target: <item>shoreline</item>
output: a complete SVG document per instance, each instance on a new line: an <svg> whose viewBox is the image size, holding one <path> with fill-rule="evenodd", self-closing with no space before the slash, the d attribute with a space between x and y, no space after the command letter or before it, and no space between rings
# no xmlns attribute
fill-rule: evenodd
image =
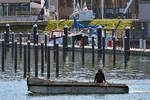
<svg viewBox="0 0 150 100"><path fill-rule="evenodd" d="M134 48L130 48L130 55L143 56L150 56L150 49L144 49L146 50L142 49ZM105 49L105 53L109 54L113 54L113 47L108 47ZM116 54L124 54L124 49L122 48L118 48L117 46L116 50ZM84 46L85 50L85 52L92 52L92 46ZM74 50L78 52L81 51L82 51L82 47L81 47L77 45L76 44ZM99 50L98 47L95 46L95 53L101 52L99 53L102 54L102 51L101 53L102 49ZM72 51L71 45L68 45L68 48L66 48L66 51ZM51 50L53 50L54 49L53 44L49 44ZM63 45L59 45L60 50L62 51L63 49ZM31 48L33 48L33 43L29 44L31 45ZM19 49L19 44L20 46L19 42L17 44ZM37 46L39 46L38 49L40 49L40 44ZM2 45L0 41L0 47ZM9 46L10 48L11 46L11 42ZM21 44L24 45L24 43Z"/></svg>

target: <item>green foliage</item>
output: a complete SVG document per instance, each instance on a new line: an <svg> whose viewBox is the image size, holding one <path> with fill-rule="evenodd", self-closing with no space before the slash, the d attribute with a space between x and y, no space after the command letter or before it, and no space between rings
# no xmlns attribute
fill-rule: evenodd
<svg viewBox="0 0 150 100"><path fill-rule="evenodd" d="M102 25L106 27L107 30L108 28L108 30L116 27L116 26L119 21L119 19L108 19L104 20L100 20L86 21L78 22L85 25ZM67 25L70 31L71 28L73 28L73 20L60 20L58 21L59 25L59 29L63 29L65 25ZM118 29L122 30L120 29L125 29L126 26L131 27L132 26L132 22L134 21L130 20L124 19L126 20L122 20L122 21L118 28ZM48 31L55 30L56 28L56 20L49 20L49 24L46 26L45 30Z"/></svg>
<svg viewBox="0 0 150 100"><path fill-rule="evenodd" d="M106 27L107 30L108 28L108 30L113 28L116 27L116 26L119 21L118 19L107 19L103 20L99 20L87 21L78 22L85 25L102 25ZM48 31L55 30L56 28L56 20L49 20L49 24L46 26L39 25L38 28L40 30L44 30ZM73 28L73 20L60 20L58 21L59 23L59 29L63 30L64 26L67 25L69 30ZM19 26L10 26L12 31L16 32L30 30L28 29L32 29L32 25L23 25ZM138 26L140 26L136 24L136 26L133 20L129 20L125 19L126 20L122 20L122 21L118 28L118 29L122 30L120 29L125 29L126 25L127 26L131 27L133 25L137 27ZM5 26L1 26L0 29L0 31L5 31ZM4 23L8 22L8 23L12 21L0 21L0 23ZM12 22L14 22L13 20Z"/></svg>
<svg viewBox="0 0 150 100"><path fill-rule="evenodd" d="M67 25L69 30L73 27L73 20L60 20L58 21L59 25L59 29L63 29L65 25ZM49 20L49 24L45 27L45 30L48 31L55 30L56 28L56 21L54 20Z"/></svg>
<svg viewBox="0 0 150 100"><path fill-rule="evenodd" d="M11 28L12 32L25 32L30 30L34 30L32 28L34 27L31 25L23 25L17 26L19 25L12 25L14 26L10 25L10 30ZM39 25L38 28L38 30L45 30L45 27L47 27L43 25ZM1 26L0 28L0 32L4 32L6 30L5 27L6 26Z"/></svg>

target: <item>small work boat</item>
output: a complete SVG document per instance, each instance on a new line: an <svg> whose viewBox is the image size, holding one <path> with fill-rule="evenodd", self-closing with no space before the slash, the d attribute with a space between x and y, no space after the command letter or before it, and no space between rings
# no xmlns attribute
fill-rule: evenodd
<svg viewBox="0 0 150 100"><path fill-rule="evenodd" d="M36 93L53 94L113 94L128 93L129 91L129 89L127 85L125 84L118 84L106 83L102 83L86 82L78 82L74 81L70 82L59 82L47 80L37 78L33 77L28 77L27 80L28 90L32 92L32 93Z"/></svg>

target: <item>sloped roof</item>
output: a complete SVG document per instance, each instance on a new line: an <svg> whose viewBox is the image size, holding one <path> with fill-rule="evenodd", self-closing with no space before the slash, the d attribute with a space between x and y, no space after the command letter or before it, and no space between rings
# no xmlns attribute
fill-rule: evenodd
<svg viewBox="0 0 150 100"><path fill-rule="evenodd" d="M0 3L21 3L26 2L30 2L30 0L0 0Z"/></svg>
<svg viewBox="0 0 150 100"><path fill-rule="evenodd" d="M35 3L36 2L31 2L30 4L31 8L41 8L41 4Z"/></svg>

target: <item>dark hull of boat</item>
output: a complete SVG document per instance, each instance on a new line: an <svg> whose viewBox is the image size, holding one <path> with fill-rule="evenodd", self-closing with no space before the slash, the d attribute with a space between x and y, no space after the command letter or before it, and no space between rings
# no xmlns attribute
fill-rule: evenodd
<svg viewBox="0 0 150 100"><path fill-rule="evenodd" d="M109 84L99 83L79 82L57 82L46 80L41 79L37 78L28 78L27 80L28 90L34 93L38 93L53 94L96 94L94 93L99 94L113 94L128 93L129 91L129 89L127 85L123 84Z"/></svg>

